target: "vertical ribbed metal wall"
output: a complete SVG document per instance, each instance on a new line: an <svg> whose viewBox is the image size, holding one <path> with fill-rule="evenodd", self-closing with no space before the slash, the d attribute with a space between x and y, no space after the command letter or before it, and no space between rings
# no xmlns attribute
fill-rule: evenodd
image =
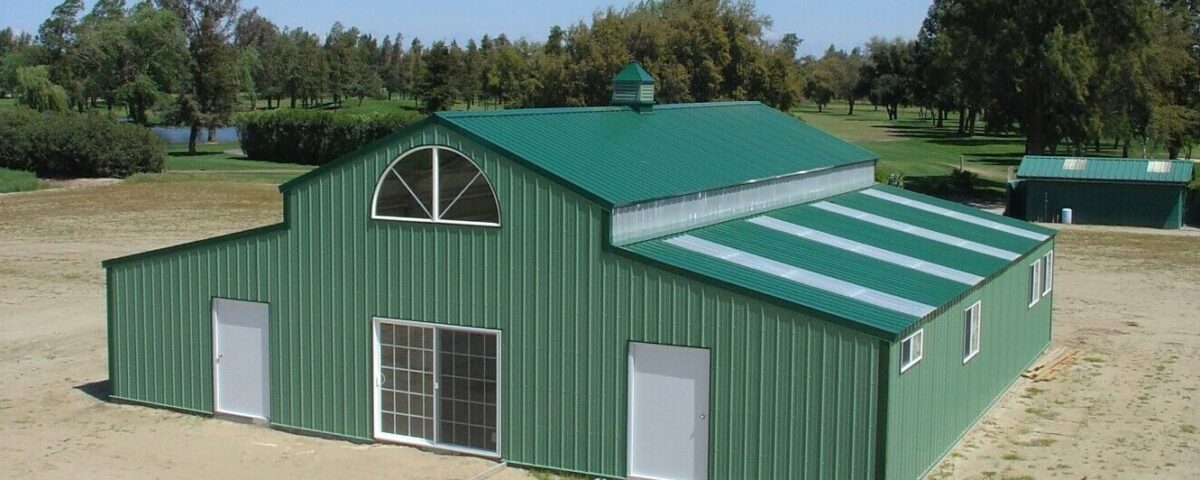
<svg viewBox="0 0 1200 480"><path fill-rule="evenodd" d="M282 272L284 232L276 231L205 246L171 255L157 256L119 265L110 269L108 291L110 322L110 371L112 375L112 396L198 412L212 412L212 350L211 299L215 297L264 302Z"/></svg>
<svg viewBox="0 0 1200 480"><path fill-rule="evenodd" d="M888 385L886 479L917 479L936 463L991 405L1043 351L1050 341L1053 291L1030 308L1028 266L1054 248L1053 238L1030 254L1017 261L1000 274L928 320L911 328L904 336L923 328L924 344L923 359L903 373L899 372L899 342L891 344ZM963 312L977 301L982 301L980 352L964 365L964 331Z"/></svg>
<svg viewBox="0 0 1200 480"><path fill-rule="evenodd" d="M1040 179L1022 180L1025 193L1024 218L1030 221L1053 222L1061 221L1061 210L1068 207L1073 210L1073 223L1084 224L1135 226L1174 229L1182 228L1187 191L1186 185L1169 184L1063 181Z"/></svg>
<svg viewBox="0 0 1200 480"><path fill-rule="evenodd" d="M374 316L503 330L502 456L510 462L616 477L625 475L628 341L707 347L712 353L711 473L713 478L869 478L874 472L878 340L798 313L673 274L603 249L604 211L568 189L443 128L432 126L336 167L287 193L288 230L112 264L111 294L118 394L124 398L206 412L211 412L211 296L270 302L271 332L272 424L362 440L371 438L370 327ZM486 172L501 202L501 229L369 220L369 204L378 175L401 151L422 144L445 144L468 154Z"/></svg>

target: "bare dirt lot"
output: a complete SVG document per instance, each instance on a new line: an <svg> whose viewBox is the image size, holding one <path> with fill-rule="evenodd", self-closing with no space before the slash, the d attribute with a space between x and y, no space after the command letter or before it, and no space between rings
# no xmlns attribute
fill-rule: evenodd
<svg viewBox="0 0 1200 480"><path fill-rule="evenodd" d="M151 408L113 404L102 400L106 368L102 259L279 221L277 189L266 184L181 182L103 185L0 195L0 386L0 476L14 478L342 478L468 479L495 464L480 458L439 455L401 446L363 445L315 438ZM1050 382L1020 381L930 475L935 478L1200 478L1200 245L1200 235L1071 227L1061 234L1056 260L1054 345L1081 349L1084 354ZM522 470L508 469L491 478L528 478Z"/></svg>

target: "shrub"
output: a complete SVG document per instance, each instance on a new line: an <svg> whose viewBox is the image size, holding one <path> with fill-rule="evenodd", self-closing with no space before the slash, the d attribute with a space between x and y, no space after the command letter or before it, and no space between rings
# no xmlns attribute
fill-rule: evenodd
<svg viewBox="0 0 1200 480"><path fill-rule="evenodd" d="M419 120L421 115L408 111L385 114L352 115L323 111L293 110L282 109L273 111L242 114L235 119L242 149L249 158L266 161L320 165L346 154Z"/></svg>
<svg viewBox="0 0 1200 480"><path fill-rule="evenodd" d="M119 123L98 114L39 113L23 108L0 110L0 167L36 172L39 177L126 177L135 173L162 171L165 158L165 149L160 140L150 130L136 125Z"/></svg>
<svg viewBox="0 0 1200 480"><path fill-rule="evenodd" d="M968 196L974 195L978 176L975 172L959 168L951 172L950 177L950 182L958 193Z"/></svg>

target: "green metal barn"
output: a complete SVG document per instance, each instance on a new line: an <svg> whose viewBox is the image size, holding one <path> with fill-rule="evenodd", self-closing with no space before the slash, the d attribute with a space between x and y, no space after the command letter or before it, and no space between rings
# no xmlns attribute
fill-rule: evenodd
<svg viewBox="0 0 1200 480"><path fill-rule="evenodd" d="M1102 158L1025 156L1020 164L1015 185L1010 196L1008 215L1036 222L1061 222L1063 208L1072 209L1072 223L1134 226L1171 229L1181 228L1184 222L1189 183L1193 176L1193 162L1184 160L1122 159Z"/></svg>
<svg viewBox="0 0 1200 480"><path fill-rule="evenodd" d="M613 106L440 113L283 185L283 223L106 261L111 389L114 399L204 414L253 418L275 428L366 442L392 442L610 478L912 479L926 472L1047 347L1051 331L1054 231L872 182L876 157L757 102L655 105L651 77L633 63L615 79Z"/></svg>

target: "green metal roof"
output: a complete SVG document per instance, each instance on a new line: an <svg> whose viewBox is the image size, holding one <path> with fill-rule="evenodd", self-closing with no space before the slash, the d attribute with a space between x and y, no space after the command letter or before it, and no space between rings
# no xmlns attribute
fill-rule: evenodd
<svg viewBox="0 0 1200 480"><path fill-rule="evenodd" d="M1022 161L1018 170L1018 178L1048 178L1082 180L1142 182L1171 183L1189 183L1192 179L1194 164L1187 160L1166 160L1144 159L1025 156Z"/></svg>
<svg viewBox="0 0 1200 480"><path fill-rule="evenodd" d="M612 82L625 82L648 83L653 83L654 79L642 66L640 63L635 61L628 64L612 78Z"/></svg>
<svg viewBox="0 0 1200 480"><path fill-rule="evenodd" d="M655 106L652 114L641 114L628 107L606 107L530 109L478 112L436 112L436 120L493 146L574 187L609 207L698 192L806 171L876 159L874 154L813 128L788 115L757 102L722 102Z"/></svg>
<svg viewBox="0 0 1200 480"><path fill-rule="evenodd" d="M621 247L617 247L660 264L844 319L859 329L892 340L911 325L948 304L1053 237L1053 230L953 203L878 184L871 188Z"/></svg>

